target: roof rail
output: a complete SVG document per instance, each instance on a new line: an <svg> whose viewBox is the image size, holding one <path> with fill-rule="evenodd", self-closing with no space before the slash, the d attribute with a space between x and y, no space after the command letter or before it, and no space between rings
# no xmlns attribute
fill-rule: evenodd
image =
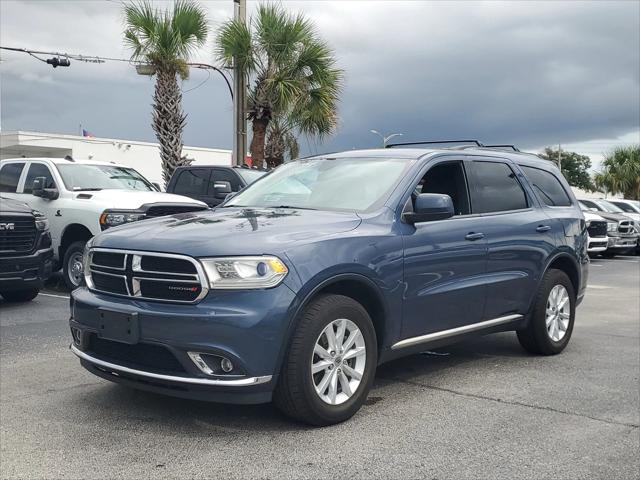
<svg viewBox="0 0 640 480"><path fill-rule="evenodd" d="M400 146L421 145L441 144L454 143L472 144L478 147L483 147L483 144L477 140L440 140L436 141L421 141L417 142L395 143L386 145L385 148L391 148Z"/></svg>
<svg viewBox="0 0 640 480"><path fill-rule="evenodd" d="M513 145L507 144L497 144L495 145L485 145L486 148L506 149L508 149L512 150L516 152L521 152L518 148Z"/></svg>

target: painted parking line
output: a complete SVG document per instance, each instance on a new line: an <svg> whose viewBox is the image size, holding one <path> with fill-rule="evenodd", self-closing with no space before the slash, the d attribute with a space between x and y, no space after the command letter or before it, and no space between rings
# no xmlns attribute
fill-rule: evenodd
<svg viewBox="0 0 640 480"><path fill-rule="evenodd" d="M42 292L38 295L44 296L58 298L67 299L71 298L68 296L51 294L47 293L42 293Z"/></svg>
<svg viewBox="0 0 640 480"><path fill-rule="evenodd" d="M611 286L601 285L587 285L587 288L598 289L608 289L612 288Z"/></svg>

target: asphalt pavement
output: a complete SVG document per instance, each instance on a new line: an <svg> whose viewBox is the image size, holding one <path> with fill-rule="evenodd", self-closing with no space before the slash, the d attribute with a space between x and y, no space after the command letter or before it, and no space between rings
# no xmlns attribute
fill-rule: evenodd
<svg viewBox="0 0 640 480"><path fill-rule="evenodd" d="M578 310L573 338L563 354L552 357L531 356L520 349L514 333L496 334L396 361L380 367L366 406L353 419L337 426L316 429L288 421L272 405L234 406L176 399L133 390L107 382L84 371L68 349L68 295L61 289L48 289L27 305L0 304L0 478L9 478L432 478L517 479L640 478L640 337L640 258L622 257L593 261L587 297Z"/></svg>

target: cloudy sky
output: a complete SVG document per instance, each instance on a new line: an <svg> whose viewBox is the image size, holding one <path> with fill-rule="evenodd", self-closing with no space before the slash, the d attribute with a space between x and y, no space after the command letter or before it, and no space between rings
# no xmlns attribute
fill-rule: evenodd
<svg viewBox="0 0 640 480"><path fill-rule="evenodd" d="M514 143L530 151L558 143L590 155L596 163L607 149L640 141L640 1L453 2L387 1L328 1L282 2L287 9L304 12L313 20L322 36L332 45L347 78L340 107L340 127L337 135L321 144L302 140L303 151L309 153L375 146L380 142L369 129L387 133L402 132L404 140L474 138L487 142ZM134 68L126 63L89 64L72 61L71 67L54 69L24 54L2 52L0 65L1 99L1 127L3 131L26 130L77 134L80 124L96 136L154 141L150 120L153 80L136 75ZM0 45L113 57L129 57L122 41L121 5L117 0L0 1ZM185 110L188 114L185 145L231 148L232 104L222 79L205 71L193 71L190 80L183 83ZM232 0L203 1L214 29L232 15ZM194 60L214 62L211 42ZM249 1L250 13L258 3Z"/></svg>

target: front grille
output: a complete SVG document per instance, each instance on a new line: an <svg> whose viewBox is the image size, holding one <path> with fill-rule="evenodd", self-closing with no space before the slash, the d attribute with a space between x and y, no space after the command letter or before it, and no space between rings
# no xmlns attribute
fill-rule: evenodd
<svg viewBox="0 0 640 480"><path fill-rule="evenodd" d="M99 292L148 300L183 303L193 303L199 301L208 292L206 277L199 264L195 259L186 256L169 254L159 254L151 252L128 251L101 249L92 249L90 253L88 287Z"/></svg>
<svg viewBox="0 0 640 480"><path fill-rule="evenodd" d="M0 230L0 255L8 256L12 254L29 252L33 249L37 234L35 226L35 221L33 217L19 216L1 216L0 219L2 226Z"/></svg>
<svg viewBox="0 0 640 480"><path fill-rule="evenodd" d="M146 211L146 217L157 217L171 215L180 213L184 213L196 211L200 211L206 209L206 207L195 205L157 205L155 206L150 206Z"/></svg>
<svg viewBox="0 0 640 480"><path fill-rule="evenodd" d="M102 339L94 334L90 334L87 346L87 351L97 358L106 361L131 368L165 374L182 374L186 373L185 369L172 353L167 348L157 345L144 343L132 344L128 344Z"/></svg>
<svg viewBox="0 0 640 480"><path fill-rule="evenodd" d="M622 234L631 234L635 232L632 221L621 221L618 228L618 232Z"/></svg>
<svg viewBox="0 0 640 480"><path fill-rule="evenodd" d="M594 237L605 236L607 235L607 222L601 221L592 221L587 229L590 237Z"/></svg>

